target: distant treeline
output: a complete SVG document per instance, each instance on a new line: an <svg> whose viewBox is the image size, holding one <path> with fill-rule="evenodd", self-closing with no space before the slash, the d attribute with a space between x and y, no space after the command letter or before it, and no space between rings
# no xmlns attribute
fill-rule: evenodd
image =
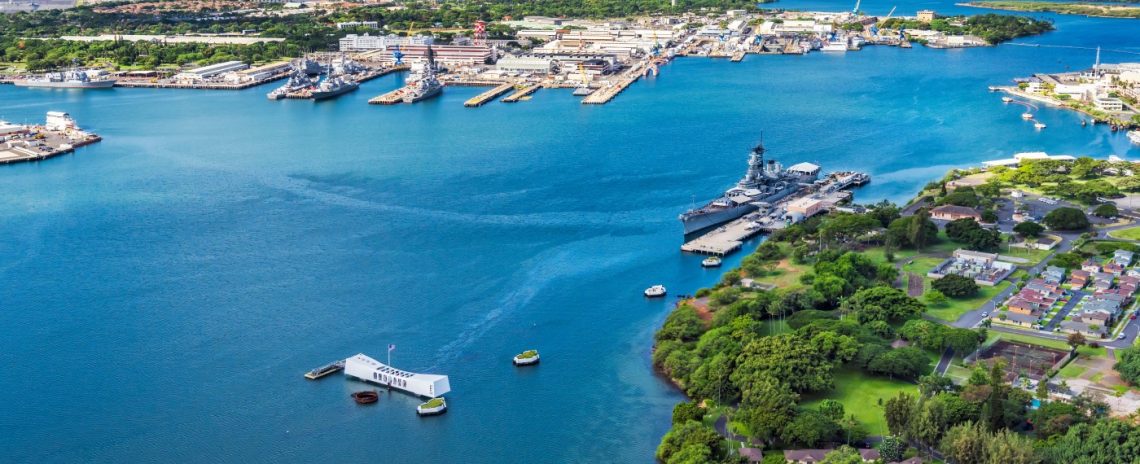
<svg viewBox="0 0 1140 464"><path fill-rule="evenodd" d="M979 37L992 44L1000 43L1014 38L1038 34L1050 31L1054 29L1052 22L1044 20L1013 15L985 14L976 16L967 17L939 18L927 23L916 20L908 20L893 18L884 22L882 28L893 29L903 26L907 29L928 30L934 30L953 35L961 35L965 34Z"/></svg>

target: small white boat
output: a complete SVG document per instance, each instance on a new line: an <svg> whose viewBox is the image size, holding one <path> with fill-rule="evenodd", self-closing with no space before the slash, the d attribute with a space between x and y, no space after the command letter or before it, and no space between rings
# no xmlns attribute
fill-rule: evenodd
<svg viewBox="0 0 1140 464"><path fill-rule="evenodd" d="M707 268L713 268L720 267L723 261L719 258L714 256L710 256L702 261L701 266Z"/></svg>
<svg viewBox="0 0 1140 464"><path fill-rule="evenodd" d="M1038 122L1034 124L1034 126L1035 128L1041 130L1039 129L1043 129L1047 127L1046 124L1039 122Z"/></svg>
<svg viewBox="0 0 1140 464"><path fill-rule="evenodd" d="M1140 130L1134 130L1129 132L1128 132L1127 136L1130 141L1134 144L1140 145Z"/></svg>
<svg viewBox="0 0 1140 464"><path fill-rule="evenodd" d="M1021 114L1022 119L1028 120L1033 119L1034 115L1031 113L1026 112Z"/></svg>
<svg viewBox="0 0 1140 464"><path fill-rule="evenodd" d="M1013 101L1014 100L1010 97L1006 96L1001 98L1002 102L1007 103L1009 103Z"/></svg>
<svg viewBox="0 0 1140 464"><path fill-rule="evenodd" d="M417 414L421 416L426 416L442 414L446 411L447 407L445 400L441 397L437 397L419 405L416 410Z"/></svg>
<svg viewBox="0 0 1140 464"><path fill-rule="evenodd" d="M645 296L651 298L661 297L665 296L667 292L666 288L662 285L654 285L645 290L644 293Z"/></svg>
<svg viewBox="0 0 1140 464"><path fill-rule="evenodd" d="M540 357L537 350L527 350L515 356L512 361L514 365L519 366L531 365L539 363Z"/></svg>

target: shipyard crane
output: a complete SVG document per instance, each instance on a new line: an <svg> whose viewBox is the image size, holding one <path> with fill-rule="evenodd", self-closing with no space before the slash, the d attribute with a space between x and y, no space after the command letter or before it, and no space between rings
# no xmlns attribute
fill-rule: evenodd
<svg viewBox="0 0 1140 464"><path fill-rule="evenodd" d="M854 15L857 15L859 10L859 7L861 3L861 0L857 0L857 1L852 11L853 16Z"/></svg>

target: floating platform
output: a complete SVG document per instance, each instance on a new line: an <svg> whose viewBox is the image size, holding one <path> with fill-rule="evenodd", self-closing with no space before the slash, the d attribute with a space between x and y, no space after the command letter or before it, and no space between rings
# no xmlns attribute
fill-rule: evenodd
<svg viewBox="0 0 1140 464"><path fill-rule="evenodd" d="M368 101L369 104L380 105L393 105L403 103L403 97L407 91L405 86L378 96L373 98Z"/></svg>
<svg viewBox="0 0 1140 464"><path fill-rule="evenodd" d="M328 364L314 369L306 373L304 377L310 380L316 380L340 371L344 369L345 364L345 360L338 360Z"/></svg>
<svg viewBox="0 0 1140 464"><path fill-rule="evenodd" d="M468 100L464 104L465 107L478 107L483 105L508 92L514 88L514 85L510 83L504 83L490 90L484 92Z"/></svg>
<svg viewBox="0 0 1140 464"><path fill-rule="evenodd" d="M501 100L504 103L512 103L520 101L536 92L536 91L542 87L540 84L529 84L521 87L517 87L515 92Z"/></svg>
<svg viewBox="0 0 1140 464"><path fill-rule="evenodd" d="M682 245L681 250L685 252L717 256L725 256L739 250L745 241L763 232L762 228L755 224L753 219L741 218L730 222L708 233Z"/></svg>

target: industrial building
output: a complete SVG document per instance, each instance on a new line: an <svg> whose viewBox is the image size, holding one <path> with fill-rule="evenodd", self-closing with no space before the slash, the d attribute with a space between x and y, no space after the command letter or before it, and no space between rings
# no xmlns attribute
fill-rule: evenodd
<svg viewBox="0 0 1140 464"><path fill-rule="evenodd" d="M228 61L225 62L188 70L175 75L174 79L181 82L197 82L217 77L227 73L241 71L250 67L242 61Z"/></svg>
<svg viewBox="0 0 1140 464"><path fill-rule="evenodd" d="M558 71L558 67L553 59L549 57L533 56L522 56L518 57L508 56L498 60L495 67L502 72L513 73L546 74L554 73Z"/></svg>

